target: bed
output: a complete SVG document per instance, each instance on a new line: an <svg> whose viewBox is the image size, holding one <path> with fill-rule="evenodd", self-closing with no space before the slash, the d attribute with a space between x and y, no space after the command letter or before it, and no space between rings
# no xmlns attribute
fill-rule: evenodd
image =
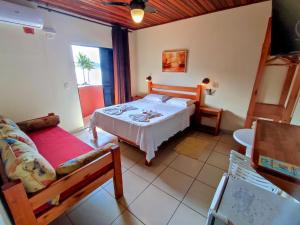
<svg viewBox="0 0 300 225"><path fill-rule="evenodd" d="M105 113L109 110L116 106L108 107L96 110L91 117L91 128L92 128L95 141L98 139L96 128L98 127L117 136L130 144L137 146L138 148L146 153L146 158L145 163L150 166L151 160L155 157L155 153L160 145L174 135L190 126L191 119L198 112L201 96L201 86L193 87L185 87L154 84L152 82L148 82L148 93L167 96L170 98L183 98L193 100L193 104L185 106L170 104L166 104L169 102L158 102L147 99L141 99L126 103L126 106L132 107L133 110L126 111L119 115L112 115ZM131 115L134 115L151 110L161 114L161 116L153 118L147 122L141 122L132 120Z"/></svg>

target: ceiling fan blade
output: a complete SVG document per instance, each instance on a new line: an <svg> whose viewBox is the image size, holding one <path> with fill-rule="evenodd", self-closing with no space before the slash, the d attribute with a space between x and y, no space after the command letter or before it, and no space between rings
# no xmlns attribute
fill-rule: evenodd
<svg viewBox="0 0 300 225"><path fill-rule="evenodd" d="M144 10L145 12L152 13L157 13L157 9L155 7L148 5L147 4Z"/></svg>
<svg viewBox="0 0 300 225"><path fill-rule="evenodd" d="M103 5L108 6L129 6L129 4L125 2L102 2Z"/></svg>

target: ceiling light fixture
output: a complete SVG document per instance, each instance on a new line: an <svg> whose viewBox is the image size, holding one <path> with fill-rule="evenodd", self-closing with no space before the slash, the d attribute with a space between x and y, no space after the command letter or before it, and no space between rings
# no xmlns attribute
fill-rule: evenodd
<svg viewBox="0 0 300 225"><path fill-rule="evenodd" d="M131 16L132 18L135 23L141 23L144 17L144 10L142 9L137 8L135 9L131 9Z"/></svg>
<svg viewBox="0 0 300 225"><path fill-rule="evenodd" d="M130 9L131 15L132 20L136 23L141 23L143 20L145 12L148 13L155 13L157 12L156 8L148 4L148 0L132 0L129 2L114 2L116 1L110 2L103 2L102 4L106 6L116 6L127 7Z"/></svg>

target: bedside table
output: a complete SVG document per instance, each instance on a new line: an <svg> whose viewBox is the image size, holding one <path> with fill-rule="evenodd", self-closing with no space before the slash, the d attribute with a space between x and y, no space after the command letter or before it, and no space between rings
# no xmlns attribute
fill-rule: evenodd
<svg viewBox="0 0 300 225"><path fill-rule="evenodd" d="M199 121L200 129L206 131L210 133L213 133L214 135L218 135L220 130L221 119L222 117L223 109L214 108L208 107L200 107L199 112ZM201 124L201 121L202 117L213 118L217 121L216 122L215 127L211 127L204 125Z"/></svg>
<svg viewBox="0 0 300 225"><path fill-rule="evenodd" d="M132 96L132 101L135 101L143 98L147 95L134 95L136 96Z"/></svg>

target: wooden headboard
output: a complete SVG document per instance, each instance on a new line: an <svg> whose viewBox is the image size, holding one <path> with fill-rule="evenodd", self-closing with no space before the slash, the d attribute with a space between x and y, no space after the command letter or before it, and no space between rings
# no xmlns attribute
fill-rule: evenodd
<svg viewBox="0 0 300 225"><path fill-rule="evenodd" d="M173 97L184 98L188 98L194 100L200 104L201 100L202 87L201 85L197 85L197 87L174 86L167 85L155 84L150 81L148 83L148 93L165 95Z"/></svg>

